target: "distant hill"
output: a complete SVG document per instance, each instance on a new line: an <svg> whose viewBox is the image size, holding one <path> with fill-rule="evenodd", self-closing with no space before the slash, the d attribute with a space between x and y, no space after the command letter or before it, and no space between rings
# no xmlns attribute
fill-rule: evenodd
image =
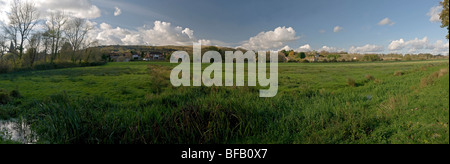
<svg viewBox="0 0 450 164"><path fill-rule="evenodd" d="M111 45L109 46L99 46L100 50L104 53L126 53L141 54L142 52L146 53L151 52L157 52L165 54L170 54L176 51L185 51L189 53L189 54L193 54L193 47L191 46L140 46L118 45ZM248 50L241 49L237 49L225 47L207 46L202 46L202 53L206 52L207 51L213 50L223 53L221 52L230 51L236 51L238 50L246 52Z"/></svg>

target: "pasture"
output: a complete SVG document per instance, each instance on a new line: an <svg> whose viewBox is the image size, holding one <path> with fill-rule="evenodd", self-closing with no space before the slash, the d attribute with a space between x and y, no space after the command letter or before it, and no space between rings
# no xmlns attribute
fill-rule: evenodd
<svg viewBox="0 0 450 164"><path fill-rule="evenodd" d="M279 64L279 94L273 98L259 98L259 87L172 87L169 78L170 70L177 65L166 63L133 62L129 63L109 63L103 66L37 71L28 71L0 74L0 120L16 119L30 126L37 143L79 143L100 144L104 143L183 144L187 143L202 144L240 143L245 144L330 144L358 143L371 144L386 143L393 144L416 143L449 143L449 64L448 60L425 61L354 63L287 63ZM10 143L5 139L0 139L0 143Z"/></svg>

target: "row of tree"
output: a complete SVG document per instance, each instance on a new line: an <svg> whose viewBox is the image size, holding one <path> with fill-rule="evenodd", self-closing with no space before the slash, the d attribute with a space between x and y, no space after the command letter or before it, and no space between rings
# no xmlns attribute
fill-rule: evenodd
<svg viewBox="0 0 450 164"><path fill-rule="evenodd" d="M346 52L331 53L326 51L316 52L317 51L303 52L296 52L293 50L288 51L283 50L279 53L286 57L287 62L298 62L296 63L305 62L313 62L311 61L320 62L347 62L370 61L400 61L423 60L429 60L444 59L448 59L448 56L440 55L433 55L428 53L414 54L364 54L352 53L350 54Z"/></svg>
<svg viewBox="0 0 450 164"><path fill-rule="evenodd" d="M14 3L12 3L10 12L8 13L9 23L4 25L0 31L0 62L6 63L14 68L33 67L36 63L49 64L55 64L59 62L69 62L73 63L94 62L98 59L89 54L88 48L97 45L95 41L88 40L88 32L93 28L86 19L72 17L60 11L56 11L42 17L34 4L30 2L26 2L19 0L14 0Z"/></svg>

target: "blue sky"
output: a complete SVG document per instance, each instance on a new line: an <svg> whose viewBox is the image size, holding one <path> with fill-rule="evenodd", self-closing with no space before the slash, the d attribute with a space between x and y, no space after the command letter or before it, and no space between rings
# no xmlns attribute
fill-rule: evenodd
<svg viewBox="0 0 450 164"><path fill-rule="evenodd" d="M430 22L429 10L439 4L440 0L263 0L152 0L148 1L130 0L92 0L103 12L102 16L93 21L107 23L115 27L121 27L129 29L137 29L145 25L152 25L154 21L170 22L174 26L189 28L194 31L197 38L220 41L225 43L229 46L237 46L262 32L272 31L278 27L292 27L300 39L284 43L293 49L303 45L309 44L312 49L318 50L326 46L348 50L352 46L359 47L367 44L385 46L384 53L390 52L387 47L392 41L401 39L410 40L427 38L431 45L438 40L448 42L445 38L446 30L441 28L439 22ZM387 18L396 24L382 26L377 23ZM112 14L115 7L120 8L122 13L119 17ZM337 25L344 29L339 32L332 31Z"/></svg>
<svg viewBox="0 0 450 164"><path fill-rule="evenodd" d="M296 50L308 51L312 50L347 51L363 53L415 53L428 52L436 54L448 54L448 41L445 37L447 33L446 29L440 28L441 23L436 21L436 16L440 10L438 6L440 0L34 0L44 12L50 8L55 10L59 9L90 20L96 28L91 35L95 39L99 40L103 44L116 44L131 45L135 44L152 45L188 45L198 41L212 45L235 47L243 47L249 49L279 50L283 47ZM13 0L0 0L0 6L5 2ZM385 24L380 24L383 19Z"/></svg>

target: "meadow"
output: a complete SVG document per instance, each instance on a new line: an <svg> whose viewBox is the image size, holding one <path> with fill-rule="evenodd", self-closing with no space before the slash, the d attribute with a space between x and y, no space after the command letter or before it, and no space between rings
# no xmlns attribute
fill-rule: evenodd
<svg viewBox="0 0 450 164"><path fill-rule="evenodd" d="M36 71L28 71L0 74L0 120L14 119L25 122L31 127L36 143L73 144L83 143L92 144L116 143L121 144L284 144L386 144L449 143L449 60L427 61L344 63L284 63L279 65L279 78L280 88L277 96L273 98L259 98L259 87L172 87L169 78L170 70L177 65L166 63L133 62L127 63L109 63L103 66ZM11 143L12 141L0 139L0 143Z"/></svg>

